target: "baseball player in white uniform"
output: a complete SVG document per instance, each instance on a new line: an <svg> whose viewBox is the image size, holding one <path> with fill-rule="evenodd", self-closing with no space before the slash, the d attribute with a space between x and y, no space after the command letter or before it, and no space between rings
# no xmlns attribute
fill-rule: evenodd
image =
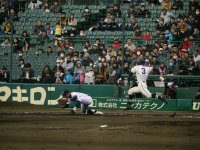
<svg viewBox="0 0 200 150"><path fill-rule="evenodd" d="M149 61L150 60L146 59L143 66L142 61L138 61L136 66L134 66L131 70L132 73L135 74L136 74L137 84L137 86L133 87L128 90L129 99L133 99L134 98L134 94L137 93L142 93L142 95L148 98L157 98L163 101L167 104L169 103L165 100L165 99L158 95L151 93L147 88L147 84L146 82L150 73L153 69L153 68L154 67L150 66ZM128 104L127 109L131 109L130 108L131 103L129 101Z"/></svg>
<svg viewBox="0 0 200 150"><path fill-rule="evenodd" d="M75 102L75 106L73 108L71 112L74 115L77 110L77 109L81 104L81 112L85 114L102 114L104 113L93 109L90 109L89 106L92 102L93 101L91 96L88 95L84 93L76 92L69 92L68 90L64 90L62 93L62 99L64 98L66 99L65 106L63 107L68 107L69 103L73 101Z"/></svg>

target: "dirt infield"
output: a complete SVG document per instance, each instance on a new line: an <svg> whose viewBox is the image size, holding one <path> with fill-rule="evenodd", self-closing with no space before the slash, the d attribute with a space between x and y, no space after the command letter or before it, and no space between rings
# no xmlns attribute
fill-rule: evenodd
<svg viewBox="0 0 200 150"><path fill-rule="evenodd" d="M70 115L70 109L46 108L33 106L9 105L4 105L0 104L0 150L79 150L77 149L86 150L162 150L199 150L200 134L200 114L186 113L178 113L176 117L169 117L170 112L140 112L116 110L117 111L104 111L105 114L101 116L97 115Z"/></svg>

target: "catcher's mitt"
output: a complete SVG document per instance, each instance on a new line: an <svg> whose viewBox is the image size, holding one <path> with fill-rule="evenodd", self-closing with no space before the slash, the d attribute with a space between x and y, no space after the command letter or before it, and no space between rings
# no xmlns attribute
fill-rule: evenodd
<svg viewBox="0 0 200 150"><path fill-rule="evenodd" d="M58 99L58 105L61 107L65 107L68 103L69 100L66 98L62 98Z"/></svg>

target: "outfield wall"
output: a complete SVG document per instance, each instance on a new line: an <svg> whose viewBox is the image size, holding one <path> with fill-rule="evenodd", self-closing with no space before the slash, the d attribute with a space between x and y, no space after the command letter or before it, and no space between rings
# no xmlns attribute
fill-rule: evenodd
<svg viewBox="0 0 200 150"><path fill-rule="evenodd" d="M65 89L69 89L69 91L73 91L86 93L93 97L93 102L91 105L91 107L99 109L125 109L127 101L126 94L129 87L120 87L113 85L72 85L42 84L6 84L2 83L4 84L0 84L0 101L6 102L10 102L14 101L37 105L43 105L47 107L57 107L57 101L61 96L61 92ZM177 110L178 111L200 111L200 100L194 100L193 98L198 90L198 88L193 88L178 88L178 98L180 99L169 100L169 105L167 105L161 101L157 99L145 99L147 98L133 99L132 102L132 110L154 110L173 111ZM149 88L151 92L158 92L162 93L163 88ZM71 108L73 104L72 102Z"/></svg>

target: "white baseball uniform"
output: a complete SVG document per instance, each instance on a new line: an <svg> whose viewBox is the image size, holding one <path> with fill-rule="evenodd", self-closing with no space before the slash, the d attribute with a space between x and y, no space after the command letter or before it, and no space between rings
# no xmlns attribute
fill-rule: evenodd
<svg viewBox="0 0 200 150"><path fill-rule="evenodd" d="M92 97L84 93L76 92L71 92L71 95L72 97L77 96L77 101L81 102L82 104L89 105L92 103Z"/></svg>
<svg viewBox="0 0 200 150"><path fill-rule="evenodd" d="M128 94L131 95L135 93L142 93L142 95L146 96L144 97L151 98L152 96L152 92L151 94L147 88L147 83L146 83L148 76L153 69L153 67L146 66L140 65L136 65L138 66L134 66L131 70L131 72L136 74L136 75L138 86L131 88L128 90Z"/></svg>
<svg viewBox="0 0 200 150"><path fill-rule="evenodd" d="M79 101L81 104L81 112L83 113L87 113L85 112L89 110L88 106L92 103L92 97L84 93L76 92L71 92L71 97L74 98L72 97L77 97L75 101ZM76 105L73 109L75 112L77 108L77 107ZM91 109L90 109L90 110L94 111Z"/></svg>

